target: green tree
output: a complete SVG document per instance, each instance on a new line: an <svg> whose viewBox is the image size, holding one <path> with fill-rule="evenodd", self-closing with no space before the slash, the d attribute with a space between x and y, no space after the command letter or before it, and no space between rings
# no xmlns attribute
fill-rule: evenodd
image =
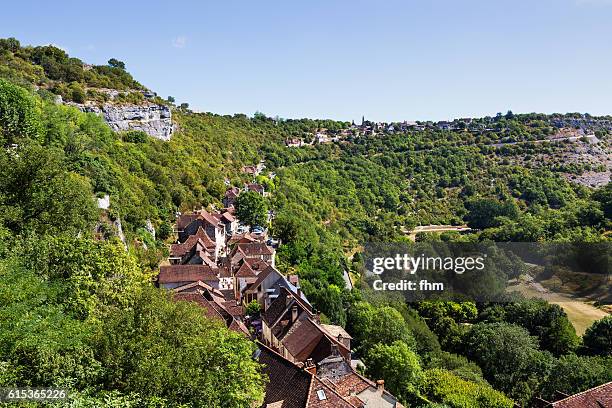
<svg viewBox="0 0 612 408"><path fill-rule="evenodd" d="M578 347L580 340L566 314L560 306L550 304L543 300L525 300L520 302L510 303L499 306L490 307L482 312L485 317L487 315L496 316L489 321L503 321L510 323L519 325L525 328L533 335L538 337L541 348L549 351L558 356L572 352Z"/></svg>
<svg viewBox="0 0 612 408"><path fill-rule="evenodd" d="M100 307L104 305L114 305L118 307L129 307L142 289L150 281L151 276L142 272L132 256L128 254L119 240L97 242L91 239L74 237L67 235L56 235L44 238L36 237L27 240L24 246L24 256L30 269L49 280L53 284L61 282L61 292L65 305L74 315L79 317L98 316Z"/></svg>
<svg viewBox="0 0 612 408"><path fill-rule="evenodd" d="M608 220L612 220L612 182L609 182L606 186L602 187L594 192L593 197L596 200L601 203L605 216Z"/></svg>
<svg viewBox="0 0 612 408"><path fill-rule="evenodd" d="M552 375L549 376L544 384L541 394L542 397L548 400L553 400L560 392L571 395L608 382L612 380L612 358L578 356L574 354L568 354L556 360L551 370Z"/></svg>
<svg viewBox="0 0 612 408"><path fill-rule="evenodd" d="M353 333L360 349L365 351L377 344L384 344L389 345L396 341L401 341L408 345L413 351L416 347L416 343L410 329L400 313L395 309L389 306L377 307L376 308L369 303L363 301L355 304L349 310L349 316L348 323L349 332Z"/></svg>
<svg viewBox="0 0 612 408"><path fill-rule="evenodd" d="M416 394L418 385L421 380L421 368L418 356L402 341L395 341L389 345L379 343L367 351L365 359L368 377L375 379L384 379L386 388L393 394L404 401Z"/></svg>
<svg viewBox="0 0 612 408"><path fill-rule="evenodd" d="M173 233L173 229L171 225L167 222L163 221L160 225L157 232L157 238L163 241L164 241L170 237Z"/></svg>
<svg viewBox="0 0 612 408"><path fill-rule="evenodd" d="M586 331L583 337L584 346L587 352L595 355L612 356L612 316L608 316L593 323Z"/></svg>
<svg viewBox="0 0 612 408"><path fill-rule="evenodd" d="M84 103L86 98L86 94L85 91L80 83L76 82L72 82L69 86L70 97L72 101L73 101L77 103Z"/></svg>
<svg viewBox="0 0 612 408"><path fill-rule="evenodd" d="M114 58L112 58L108 60L108 65L111 67L118 68L124 70L125 70L125 63L121 61Z"/></svg>
<svg viewBox="0 0 612 408"><path fill-rule="evenodd" d="M538 393L542 383L549 374L553 358L547 353L539 351L536 338L529 335L526 329L519 326L500 323L485 324L480 323L473 326L471 330L467 333L463 342L463 354L481 367L485 378L496 388L504 392L519 403L527 403L532 397Z"/></svg>
<svg viewBox="0 0 612 408"><path fill-rule="evenodd" d="M115 389L123 393L136 392L147 399L154 396L166 399L171 405L190 404L194 407L240 407L260 405L263 400L264 380L257 362L251 358L256 346L240 334L230 331L217 322L204 318L201 309L195 304L188 302L172 302L158 289L146 287L132 308L115 308L109 311L95 339L96 356L106 369L102 383L106 389Z"/></svg>
<svg viewBox="0 0 612 408"><path fill-rule="evenodd" d="M493 227L498 225L497 217L507 217L514 220L518 215L518 210L516 204L511 201L500 202L498 199L486 198L473 201L468 204L468 213L466 216L466 221L471 228L482 229Z"/></svg>
<svg viewBox="0 0 612 408"><path fill-rule="evenodd" d="M87 178L71 172L66 172L62 163L62 151L50 148L44 148L32 143L26 143L13 152L0 151L0 221L10 230L16 233L31 231L50 234L61 232L83 232L89 230L98 217L94 202L92 189Z"/></svg>
<svg viewBox="0 0 612 408"><path fill-rule="evenodd" d="M236 214L239 221L247 225L254 226L264 226L267 222L267 216L268 208L267 203L264 197L257 193L252 191L248 191L246 192L242 192L238 197L235 204L236 206Z"/></svg>
<svg viewBox="0 0 612 408"><path fill-rule="evenodd" d="M95 327L91 321L81 321L71 316L70 310L66 310L61 293L62 282L58 282L54 285L47 285L42 278L12 259L0 261L0 386L47 386L66 384L79 389L97 383L102 368L89 344L89 339Z"/></svg>
<svg viewBox="0 0 612 408"><path fill-rule="evenodd" d="M40 113L35 100L26 90L18 86L12 84L0 78L0 145L4 146L10 144L17 142L20 138L27 138L38 139L41 135L41 127L39 117Z"/></svg>
<svg viewBox="0 0 612 408"><path fill-rule="evenodd" d="M260 304L256 300L252 300L251 302L247 304L246 311L245 310L246 315L251 316L256 316L260 314L261 308Z"/></svg>

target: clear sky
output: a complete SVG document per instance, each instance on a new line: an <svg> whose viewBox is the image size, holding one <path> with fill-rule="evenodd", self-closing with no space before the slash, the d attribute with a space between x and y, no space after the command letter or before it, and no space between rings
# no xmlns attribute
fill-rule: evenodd
<svg viewBox="0 0 612 408"><path fill-rule="evenodd" d="M179 102L188 102L193 109L218 113L261 113L288 118L306 117L360 120L362 115L371 120L439 120L459 117L493 115L497 112L588 112L594 114L612 114L612 0L463 0L345 1L323 0L238 1L226 0L204 1L40 1L23 0L4 3L1 8L0 37L16 36L23 44L55 44L87 62L102 64L112 57L123 60L135 78L164 97L171 95Z"/></svg>

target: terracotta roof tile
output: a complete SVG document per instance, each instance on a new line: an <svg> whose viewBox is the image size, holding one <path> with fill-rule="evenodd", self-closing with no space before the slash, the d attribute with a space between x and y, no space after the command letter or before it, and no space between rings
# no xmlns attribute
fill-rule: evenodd
<svg viewBox="0 0 612 408"><path fill-rule="evenodd" d="M192 213L188 214L183 214L178 217L176 224L178 229L181 230L183 229L199 217L199 214L195 213Z"/></svg>
<svg viewBox="0 0 612 408"><path fill-rule="evenodd" d="M160 267L160 271L158 279L160 284L184 282L196 282L199 280L205 282L218 282L217 274L218 270L212 268L206 265L165 265Z"/></svg>
<svg viewBox="0 0 612 408"><path fill-rule="evenodd" d="M321 330L308 318L304 317L294 322L286 335L282 338L281 342L290 354L298 361L304 361L308 359L324 336Z"/></svg>
<svg viewBox="0 0 612 408"><path fill-rule="evenodd" d="M305 408L307 404L311 381L313 376L309 373L289 361L267 347L260 344L259 347L260 350L258 360L263 366L263 373L268 376L269 380L266 386L264 401L262 407L266 407L270 404L281 402L278 406L284 408Z"/></svg>
<svg viewBox="0 0 612 408"><path fill-rule="evenodd" d="M336 388L339 394L344 396L348 396L352 394L358 394L362 392L373 385L362 377L353 372L350 374L343 377L338 381L335 382Z"/></svg>
<svg viewBox="0 0 612 408"><path fill-rule="evenodd" d="M270 255L274 254L274 249L261 242L251 242L247 243L240 243L237 245L237 249L241 250L244 254L248 256L259 255Z"/></svg>
<svg viewBox="0 0 612 408"><path fill-rule="evenodd" d="M232 321L229 326L228 328L233 331L243 334L248 337L252 336L249 332L248 328L240 321L236 319L232 319Z"/></svg>
<svg viewBox="0 0 612 408"><path fill-rule="evenodd" d="M552 403L552 408L593 408L612 407L612 382L610 382L593 388Z"/></svg>
<svg viewBox="0 0 612 408"><path fill-rule="evenodd" d="M313 377L313 381L311 383L307 408L353 408L355 406L341 396L333 389L316 377Z"/></svg>
<svg viewBox="0 0 612 408"><path fill-rule="evenodd" d="M256 275L255 273L248 263L245 262L244 261L238 270L235 275L237 277L255 277Z"/></svg>

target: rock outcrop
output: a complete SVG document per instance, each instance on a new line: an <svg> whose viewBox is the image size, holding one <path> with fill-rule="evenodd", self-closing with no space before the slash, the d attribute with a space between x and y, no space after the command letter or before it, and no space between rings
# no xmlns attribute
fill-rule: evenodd
<svg viewBox="0 0 612 408"><path fill-rule="evenodd" d="M166 141L170 139L174 131L174 126L172 122L170 109L167 106L151 103L140 105L127 105L105 104L100 107L93 105L77 105L82 111L95 113L103 116L105 120L114 131L138 130L143 131L152 137Z"/></svg>

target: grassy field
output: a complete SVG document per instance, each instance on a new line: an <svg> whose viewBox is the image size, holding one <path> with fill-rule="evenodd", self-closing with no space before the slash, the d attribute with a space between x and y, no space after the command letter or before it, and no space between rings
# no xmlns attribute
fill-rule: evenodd
<svg viewBox="0 0 612 408"><path fill-rule="evenodd" d="M538 298L546 300L551 303L559 305L564 309L575 328L578 335L582 335L593 322L602 318L609 314L605 311L593 306L590 302L576 298L570 296L562 293L556 293L549 290L545 289L540 285L536 283L530 283L522 282L507 289L510 291L517 291L530 298Z"/></svg>

